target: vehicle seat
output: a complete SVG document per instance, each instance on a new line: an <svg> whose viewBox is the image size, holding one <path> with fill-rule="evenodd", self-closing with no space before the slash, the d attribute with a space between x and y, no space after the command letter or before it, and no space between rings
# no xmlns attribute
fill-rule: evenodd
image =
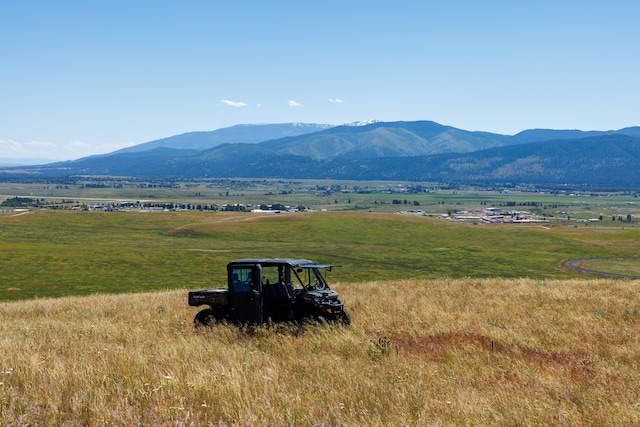
<svg viewBox="0 0 640 427"><path fill-rule="evenodd" d="M267 300L273 302L277 300L277 296L276 296L274 284L270 284L268 280L263 284L263 289L262 289L264 297Z"/></svg>
<svg viewBox="0 0 640 427"><path fill-rule="evenodd" d="M250 290L251 284L250 286L250 281L248 282L240 281L237 273L233 273L231 277L233 290L236 292L247 292Z"/></svg>
<svg viewBox="0 0 640 427"><path fill-rule="evenodd" d="M280 282L276 285L277 287L277 296L280 301L284 301L288 302L293 298L294 294L292 285L281 282Z"/></svg>

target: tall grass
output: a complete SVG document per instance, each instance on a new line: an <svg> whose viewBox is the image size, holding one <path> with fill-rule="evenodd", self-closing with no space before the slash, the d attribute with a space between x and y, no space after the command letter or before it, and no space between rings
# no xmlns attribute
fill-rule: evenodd
<svg viewBox="0 0 640 427"><path fill-rule="evenodd" d="M186 290L32 300L0 303L0 425L282 425L299 426L338 425L383 425L406 426L441 425L631 425L640 423L640 357L638 353L640 325L638 281L602 279L595 280L441 279L336 284L354 318L350 328L309 326L304 329L284 326L241 328L224 325L195 330L191 322L197 309L186 306Z"/></svg>

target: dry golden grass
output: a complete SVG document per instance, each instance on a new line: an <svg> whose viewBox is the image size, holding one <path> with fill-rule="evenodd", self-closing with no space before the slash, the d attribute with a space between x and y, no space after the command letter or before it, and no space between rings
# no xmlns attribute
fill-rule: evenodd
<svg viewBox="0 0 640 427"><path fill-rule="evenodd" d="M0 303L0 425L283 425L288 426L381 425L408 426L437 425L631 425L640 423L640 313L639 281L599 279L591 280L540 281L525 279L440 279L336 285L352 314L353 324L350 328L308 327L303 331L285 327L239 329L228 325L194 330L191 321L197 309L186 305L186 291L96 296Z"/></svg>

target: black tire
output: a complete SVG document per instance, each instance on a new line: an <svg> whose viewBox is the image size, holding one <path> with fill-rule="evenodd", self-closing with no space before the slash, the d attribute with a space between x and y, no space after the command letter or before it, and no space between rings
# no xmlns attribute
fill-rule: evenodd
<svg viewBox="0 0 640 427"><path fill-rule="evenodd" d="M327 321L324 316L320 315L317 316L316 315L314 320L318 323L317 324L324 326L327 325Z"/></svg>
<svg viewBox="0 0 640 427"><path fill-rule="evenodd" d="M196 327L207 326L212 326L216 324L218 320L214 310L210 309L204 309L197 313L194 319L194 324Z"/></svg>
<svg viewBox="0 0 640 427"><path fill-rule="evenodd" d="M343 313L339 319L339 323L340 322L345 326L349 326L351 323L351 319L349 314L347 310L345 309L343 309Z"/></svg>

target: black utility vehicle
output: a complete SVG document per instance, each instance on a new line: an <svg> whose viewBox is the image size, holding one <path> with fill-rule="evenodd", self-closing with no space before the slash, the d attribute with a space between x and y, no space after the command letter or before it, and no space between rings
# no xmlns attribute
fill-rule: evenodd
<svg viewBox="0 0 640 427"><path fill-rule="evenodd" d="M322 323L335 322L349 325L350 317L336 291L330 289L321 270L331 270L331 265L320 265L305 259L265 259L241 259L230 262L227 266L228 289L208 289L189 292L188 301L190 306L210 306L196 314L194 321L195 325L208 325L221 321L242 324L248 323L257 324L269 322L314 320Z"/></svg>

